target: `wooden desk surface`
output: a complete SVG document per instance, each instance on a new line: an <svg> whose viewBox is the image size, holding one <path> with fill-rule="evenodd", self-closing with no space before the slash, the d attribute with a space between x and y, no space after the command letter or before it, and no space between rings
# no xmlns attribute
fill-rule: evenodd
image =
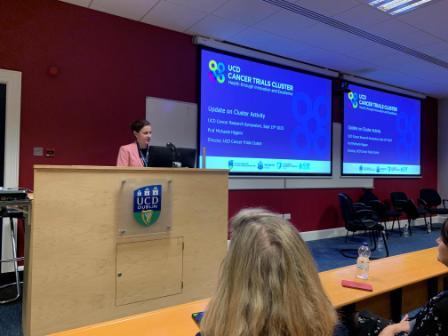
<svg viewBox="0 0 448 336"><path fill-rule="evenodd" d="M337 308L354 303L406 286L448 273L448 268L436 261L437 248L432 248L373 261L370 265L370 278L366 282L372 283L374 291L370 292L341 287L340 283L342 279L355 280L355 265L331 270L319 273L324 288L332 303ZM191 313L205 310L208 299L193 302L146 313L84 327L54 334L52 336L116 336L120 335L147 336L151 335L164 336L193 336L199 331L191 317Z"/></svg>
<svg viewBox="0 0 448 336"><path fill-rule="evenodd" d="M437 247L390 257L372 261L370 265L369 280L363 281L372 284L374 291L370 292L342 287L340 283L342 279L353 280L363 282L362 280L355 278L355 265L344 267L323 272L320 273L321 281L325 290L333 305L337 308L361 301L374 296L381 294L435 277L448 273L448 268L437 261Z"/></svg>
<svg viewBox="0 0 448 336"><path fill-rule="evenodd" d="M208 302L208 299L192 302L137 315L133 315L128 317L84 327L53 334L53 336L121 336L127 335L138 336L194 336L199 330L195 323L191 317L191 313L204 311Z"/></svg>

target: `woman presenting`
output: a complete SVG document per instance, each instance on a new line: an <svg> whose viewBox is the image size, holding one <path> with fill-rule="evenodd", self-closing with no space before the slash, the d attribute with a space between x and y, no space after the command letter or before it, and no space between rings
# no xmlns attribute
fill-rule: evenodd
<svg viewBox="0 0 448 336"><path fill-rule="evenodd" d="M140 167L149 167L149 144L151 139L152 133L152 128L150 123L146 120L135 120L130 126L131 129L136 140L133 143L126 145L120 147L117 159L117 166Z"/></svg>

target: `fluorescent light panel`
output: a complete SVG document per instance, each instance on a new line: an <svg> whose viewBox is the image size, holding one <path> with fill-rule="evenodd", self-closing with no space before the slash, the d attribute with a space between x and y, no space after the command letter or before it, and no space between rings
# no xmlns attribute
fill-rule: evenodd
<svg viewBox="0 0 448 336"><path fill-rule="evenodd" d="M378 10L379 9L386 12L397 7L402 5L407 4L413 0L392 0L394 1L389 1L385 3L378 6Z"/></svg>
<svg viewBox="0 0 448 336"><path fill-rule="evenodd" d="M380 4L386 1L387 0L373 0L375 1L371 1L370 0L369 5L373 6L377 6L375 5Z"/></svg>
<svg viewBox="0 0 448 336"><path fill-rule="evenodd" d="M421 0L414 3L401 8L394 11L389 14L394 15L406 12L414 9L417 7L432 1L433 0Z"/></svg>
<svg viewBox="0 0 448 336"><path fill-rule="evenodd" d="M422 5L426 4L433 0L370 0L369 5L378 9L391 15L395 15L404 13L413 10Z"/></svg>

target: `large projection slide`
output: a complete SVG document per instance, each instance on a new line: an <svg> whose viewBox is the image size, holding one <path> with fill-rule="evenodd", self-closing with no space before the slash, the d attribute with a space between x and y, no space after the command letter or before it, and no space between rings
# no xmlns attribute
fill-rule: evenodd
<svg viewBox="0 0 448 336"><path fill-rule="evenodd" d="M344 94L343 152L342 174L347 175L413 175L417 176L421 174L420 159L420 132L421 124L420 120L421 100L411 98L350 84L348 92Z"/></svg>
<svg viewBox="0 0 448 336"><path fill-rule="evenodd" d="M270 175L307 174L317 174L326 175L331 174L331 80L311 75L245 58L230 55L206 49L201 49L200 116L199 145L200 152L199 165L203 167L203 156L205 152L205 167L215 169L229 169L232 174L266 174Z"/></svg>

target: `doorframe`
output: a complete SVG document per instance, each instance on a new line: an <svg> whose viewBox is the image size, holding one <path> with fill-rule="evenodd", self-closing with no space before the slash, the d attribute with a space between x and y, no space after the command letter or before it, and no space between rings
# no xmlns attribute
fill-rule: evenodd
<svg viewBox="0 0 448 336"><path fill-rule="evenodd" d="M19 178L20 137L21 94L21 81L22 73L18 71L0 69L0 84L6 84L5 136L4 167L4 187L18 188ZM9 237L10 232L7 225L2 225L2 242L0 242L0 258L5 259L12 258L12 250L9 244L5 243L5 240L10 241L5 237ZM0 268L0 274L13 271L13 267L10 262ZM4 218L3 221L9 220Z"/></svg>
<svg viewBox="0 0 448 336"><path fill-rule="evenodd" d="M21 83L22 73L18 71L0 69L0 83L6 84L6 101L5 124L5 137L4 172L4 187L10 187L17 188L19 180L19 169L20 147L20 126L21 104Z"/></svg>

